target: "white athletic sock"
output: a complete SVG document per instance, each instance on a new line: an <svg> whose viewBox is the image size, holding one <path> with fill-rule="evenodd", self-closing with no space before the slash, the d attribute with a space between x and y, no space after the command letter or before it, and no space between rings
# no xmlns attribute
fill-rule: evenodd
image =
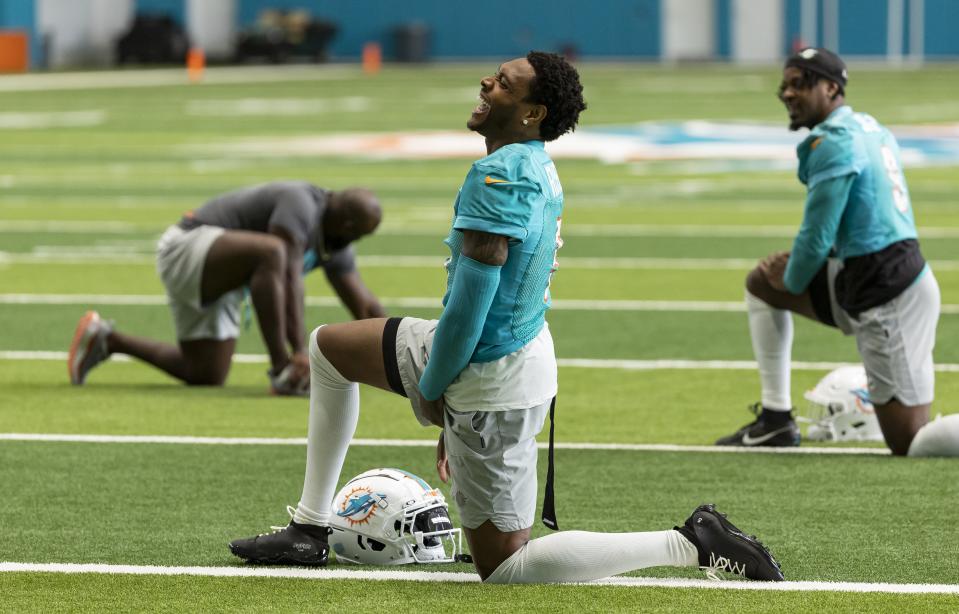
<svg viewBox="0 0 959 614"><path fill-rule="evenodd" d="M345 457L357 424L359 412L359 396L358 385L345 379L319 350L316 340L320 326L310 334L309 349L311 372L311 385L306 468L303 492L293 518L296 523L319 525L328 525L332 501Z"/></svg>
<svg viewBox="0 0 959 614"><path fill-rule="evenodd" d="M908 450L908 456L916 457L931 456L954 457L959 456L959 413L945 416L940 416L923 426L916 434Z"/></svg>
<svg viewBox="0 0 959 614"><path fill-rule="evenodd" d="M652 532L626 533L596 533L580 531L566 531L551 534L528 542L507 559L486 579L486 583L549 583L589 581L642 568L658 566L698 566L699 560L696 547L676 530Z"/></svg>
<svg viewBox="0 0 959 614"><path fill-rule="evenodd" d="M793 337L793 325L791 313L787 310L776 309L747 291L745 297L750 332L754 355L758 363L762 391L761 402L765 409L787 411L792 408L790 384L791 352Z"/></svg>

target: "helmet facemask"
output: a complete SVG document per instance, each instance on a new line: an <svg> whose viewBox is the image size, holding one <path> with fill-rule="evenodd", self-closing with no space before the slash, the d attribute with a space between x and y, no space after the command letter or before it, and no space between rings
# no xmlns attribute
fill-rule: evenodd
<svg viewBox="0 0 959 614"><path fill-rule="evenodd" d="M426 507L415 510L410 514L404 514L401 534L406 541L412 556L417 563L439 563L454 562L461 551L461 530L453 528L447 506L442 501L436 501ZM444 541L449 543L449 555Z"/></svg>
<svg viewBox="0 0 959 614"><path fill-rule="evenodd" d="M856 367L841 367L829 373L811 390L806 392L804 396L807 401L807 406L797 414L797 420L808 424L806 439L814 441L876 441L880 442L884 440L873 405L869 398L866 372L862 366Z"/></svg>

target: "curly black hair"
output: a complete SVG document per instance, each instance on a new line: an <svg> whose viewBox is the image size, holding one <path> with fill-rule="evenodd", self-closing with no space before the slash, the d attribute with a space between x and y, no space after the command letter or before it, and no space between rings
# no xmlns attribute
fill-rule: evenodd
<svg viewBox="0 0 959 614"><path fill-rule="evenodd" d="M527 54L526 58L535 71L535 78L531 81L527 100L535 104L541 104L547 107L547 115L540 125L540 134L545 141L552 141L566 133L574 130L580 113L587 107L582 95L582 87L577 70L568 63L564 57L556 54L537 51L532 51Z"/></svg>

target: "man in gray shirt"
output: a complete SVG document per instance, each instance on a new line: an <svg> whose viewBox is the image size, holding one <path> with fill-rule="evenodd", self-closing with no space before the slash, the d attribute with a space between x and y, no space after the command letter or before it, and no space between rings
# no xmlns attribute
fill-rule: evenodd
<svg viewBox="0 0 959 614"><path fill-rule="evenodd" d="M305 347L303 274L315 268L322 268L335 292L356 319L385 316L383 308L359 276L351 243L374 231L383 216L377 198L371 191L357 187L337 192L324 190L306 182L287 181L259 185L220 195L185 216L165 232L157 245L157 270L166 288L178 340L178 346L119 332L95 311L87 312L78 324L69 352L68 365L72 384L82 386L90 370L116 352L134 356L191 385L222 385L227 377L240 328L241 302L248 291L271 362L269 377L274 394L309 394L309 362Z"/></svg>

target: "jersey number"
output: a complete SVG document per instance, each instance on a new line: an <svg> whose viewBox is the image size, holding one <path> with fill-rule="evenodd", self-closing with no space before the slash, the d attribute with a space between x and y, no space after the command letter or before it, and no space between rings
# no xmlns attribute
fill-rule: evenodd
<svg viewBox="0 0 959 614"><path fill-rule="evenodd" d="M545 290L543 300L544 304L548 303L550 299L549 287L554 274L558 268L557 252L563 245L563 241L561 237L561 224L562 218L558 216L556 223L557 227L556 232L556 239L552 265L549 274L547 282L547 286Z"/></svg>
<svg viewBox="0 0 959 614"><path fill-rule="evenodd" d="M909 210L910 203L906 190L904 178L900 165L894 153L889 146L881 146L881 152L885 169L889 180L892 186L892 193L894 202L896 207L900 212L905 213Z"/></svg>

